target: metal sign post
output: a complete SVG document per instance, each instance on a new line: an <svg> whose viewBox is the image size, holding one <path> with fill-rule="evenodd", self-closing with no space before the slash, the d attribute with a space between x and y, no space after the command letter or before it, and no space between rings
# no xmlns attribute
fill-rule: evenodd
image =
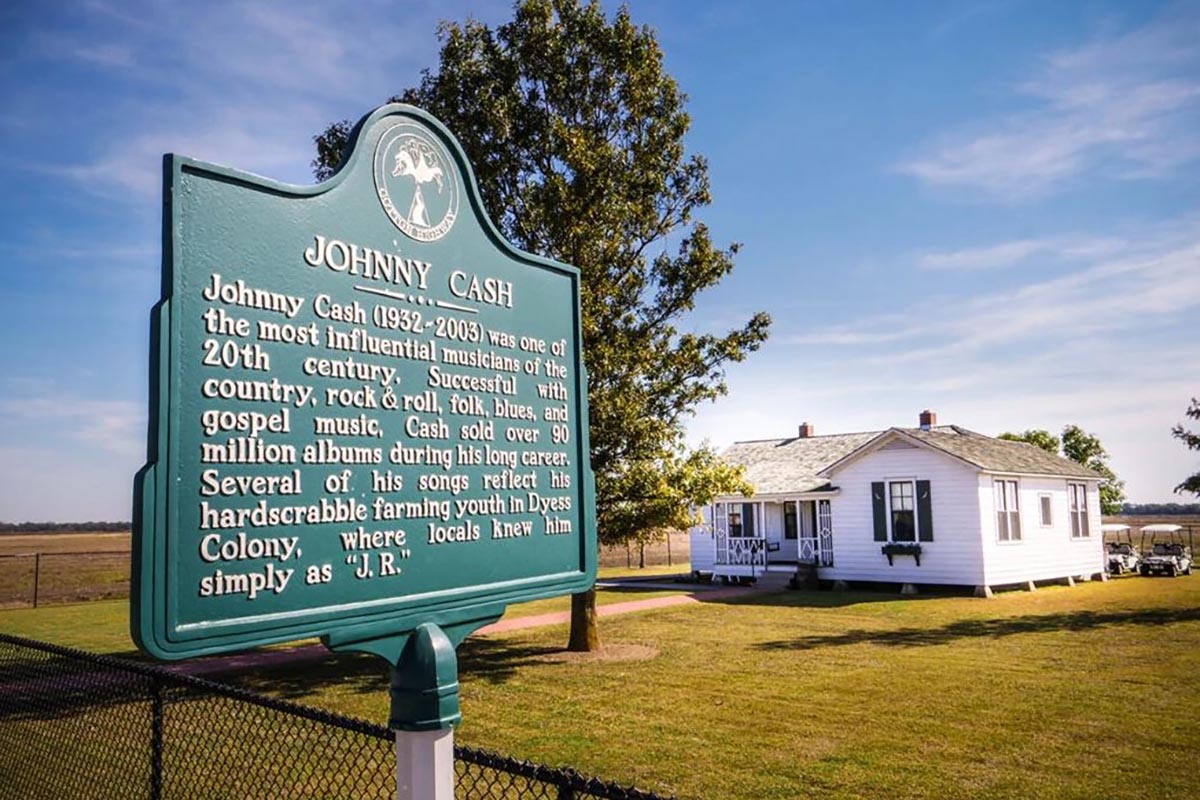
<svg viewBox="0 0 1200 800"><path fill-rule="evenodd" d="M454 644L438 626L425 622L410 636L392 674L390 727L396 732L397 776L397 800L454 800L454 774L453 725L461 719L458 701L457 661Z"/></svg>
<svg viewBox="0 0 1200 800"><path fill-rule="evenodd" d="M518 251L502 238L485 214L467 158L450 132L418 108L389 104L367 115L355 129L340 172L321 185L293 186L171 154L164 158L164 251L161 299L152 313L148 461L135 479L131 631L140 648L159 658L178 659L318 636L332 649L373 652L393 666L391 724L396 730L401 796L432 797L453 787L451 726L459 720L455 648L471 631L500 617L507 604L583 591L594 583L597 552L580 321L580 271Z"/></svg>

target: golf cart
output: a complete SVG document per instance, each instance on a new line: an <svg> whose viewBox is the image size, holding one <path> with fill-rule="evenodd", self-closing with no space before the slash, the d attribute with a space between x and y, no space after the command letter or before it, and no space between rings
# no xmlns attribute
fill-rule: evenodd
<svg viewBox="0 0 1200 800"><path fill-rule="evenodd" d="M1100 526L1105 540L1106 564L1108 572L1114 575L1120 575L1127 572L1138 572L1140 560L1140 553L1138 547L1133 544L1130 532L1130 526L1122 524L1107 523Z"/></svg>
<svg viewBox="0 0 1200 800"><path fill-rule="evenodd" d="M1151 538L1151 550L1141 561L1139 572L1142 576L1157 575L1175 576L1179 574L1190 575L1192 567L1192 552L1190 547L1184 545L1183 538L1179 533L1181 526L1172 524L1154 524L1142 527L1142 540L1144 548L1147 533Z"/></svg>

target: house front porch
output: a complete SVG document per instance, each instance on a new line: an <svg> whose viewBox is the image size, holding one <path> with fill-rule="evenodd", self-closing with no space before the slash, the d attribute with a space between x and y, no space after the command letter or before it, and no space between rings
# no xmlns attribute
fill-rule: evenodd
<svg viewBox="0 0 1200 800"><path fill-rule="evenodd" d="M801 564L815 568L833 566L833 547L830 493L757 498L752 500L724 499L714 503L710 510L711 532L714 542L713 577L725 580L757 579L768 571L795 572Z"/></svg>

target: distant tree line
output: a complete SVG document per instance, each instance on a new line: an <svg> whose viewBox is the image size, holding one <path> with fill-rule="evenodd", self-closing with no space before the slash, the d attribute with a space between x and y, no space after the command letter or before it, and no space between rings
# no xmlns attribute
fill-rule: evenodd
<svg viewBox="0 0 1200 800"><path fill-rule="evenodd" d="M95 521L79 522L58 522L46 521L44 522L0 522L0 533L35 533L55 531L78 532L122 532L131 530L131 523L127 521L111 522L99 522Z"/></svg>
<svg viewBox="0 0 1200 800"><path fill-rule="evenodd" d="M1125 502L1122 507L1121 514L1126 515L1200 515L1200 503L1131 503Z"/></svg>

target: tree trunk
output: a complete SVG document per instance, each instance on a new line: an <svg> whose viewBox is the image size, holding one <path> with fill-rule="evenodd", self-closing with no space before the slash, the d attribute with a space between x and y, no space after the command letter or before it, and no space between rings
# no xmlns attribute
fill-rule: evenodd
<svg viewBox="0 0 1200 800"><path fill-rule="evenodd" d="M579 652L593 652L601 649L595 601L596 595L594 586L585 592L572 595L570 636L568 646L568 651Z"/></svg>
<svg viewBox="0 0 1200 800"><path fill-rule="evenodd" d="M645 543L639 543L639 569L645 569Z"/></svg>

